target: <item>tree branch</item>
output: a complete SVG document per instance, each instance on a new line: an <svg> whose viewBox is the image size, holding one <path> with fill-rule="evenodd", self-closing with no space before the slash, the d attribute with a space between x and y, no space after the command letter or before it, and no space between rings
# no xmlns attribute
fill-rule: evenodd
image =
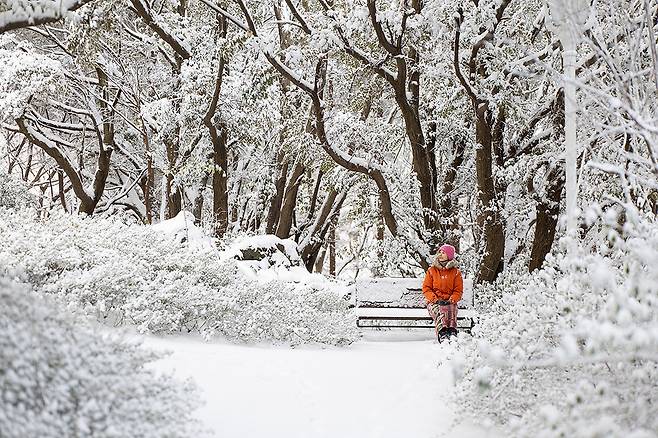
<svg viewBox="0 0 658 438"><path fill-rule="evenodd" d="M60 20L67 13L78 9L94 0L60 0L56 1L48 0L36 0L29 3L30 10L18 10L24 4L16 2L12 2L12 8L7 11L0 12L0 34L8 31L55 22Z"/></svg>
<svg viewBox="0 0 658 438"><path fill-rule="evenodd" d="M453 48L454 52L453 62L455 70L456 75L458 79L464 88L466 92L472 101L474 105L478 104L480 100L475 94L469 82L466 80L461 71L459 56L460 32L460 28L463 21L463 9L459 8L458 11L458 15L455 19L455 23L456 27L454 44Z"/></svg>
<svg viewBox="0 0 658 438"><path fill-rule="evenodd" d="M393 56L401 55L401 49L390 42L386 37L380 22L377 19L376 0L368 0L368 5L367 3L370 18L376 34L379 44L389 53Z"/></svg>
<svg viewBox="0 0 658 438"><path fill-rule="evenodd" d="M294 16L299 22L304 32L309 35L312 33L310 28L299 12L295 6L292 2L292 0L285 0L285 2L291 11Z"/></svg>
<svg viewBox="0 0 658 438"><path fill-rule="evenodd" d="M140 0L130 0L136 12L153 31L164 41L184 60L188 59L192 56L190 53L181 41L175 36L161 26L155 19L147 5Z"/></svg>

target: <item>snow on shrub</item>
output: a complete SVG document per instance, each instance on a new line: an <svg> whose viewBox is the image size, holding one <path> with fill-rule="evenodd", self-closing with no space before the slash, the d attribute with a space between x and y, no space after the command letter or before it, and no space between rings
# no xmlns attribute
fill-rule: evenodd
<svg viewBox="0 0 658 438"><path fill-rule="evenodd" d="M13 208L18 208L30 206L36 206L36 197L29 193L27 186L23 181L18 180L12 176L0 170L0 207Z"/></svg>
<svg viewBox="0 0 658 438"><path fill-rule="evenodd" d="M135 324L142 332L165 333L185 331L199 333L207 338L217 335L246 342L279 341L293 344L316 342L339 345L351 343L356 337L354 317L348 309L348 304L330 283L312 284L248 278L234 259L221 257L215 249L204 245L191 247L175 238L168 238L152 227L126 225L109 219L77 217L55 212L44 221L35 221L31 212L0 209L0 267L16 266L22 268L27 281L96 317L117 324Z"/></svg>
<svg viewBox="0 0 658 438"><path fill-rule="evenodd" d="M285 268L299 267L303 267L303 262L297 251L295 242L289 239L281 239L274 235L258 235L254 236L246 236L236 239L226 251L225 254L238 260L244 261L243 265L248 266L255 270L267 269L274 266L281 266Z"/></svg>
<svg viewBox="0 0 658 438"><path fill-rule="evenodd" d="M583 241L578 246L563 239L560 254L548 259L543 269L531 275L509 270L486 295L502 294L502 299L492 301L475 330L473 341L464 340L464 346L453 359L453 369L461 380L457 387L457 401L475 418L485 418L506 429L511 436L566 437L655 437L658 425L655 407L658 403L658 268L658 225L653 218L642 218L629 207L626 224L620 228L616 217L598 216L604 224L589 246Z"/></svg>
<svg viewBox="0 0 658 438"><path fill-rule="evenodd" d="M0 435L5 438L44 437L167 437L171 438L197 436L202 433L199 423L190 416L199 403L195 390L189 382L181 383L165 375L158 375L147 366L161 356L145 350L138 345L99 333L81 320L75 321L73 317L60 309L53 302L5 279L0 278L0 400Z"/></svg>

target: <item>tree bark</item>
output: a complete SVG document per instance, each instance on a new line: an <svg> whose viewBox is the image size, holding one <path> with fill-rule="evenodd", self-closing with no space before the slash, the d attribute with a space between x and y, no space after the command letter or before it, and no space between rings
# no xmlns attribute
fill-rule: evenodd
<svg viewBox="0 0 658 438"><path fill-rule="evenodd" d="M329 257L329 275L332 277L336 277L336 229L338 216L336 215L331 219L329 229L329 237L328 242L330 259Z"/></svg>
<svg viewBox="0 0 658 438"><path fill-rule="evenodd" d="M150 143L146 129L146 126L142 118L143 140L145 148L147 171L142 186L146 215L146 220L147 224L152 224L154 216L154 204L153 206L154 196L155 177L154 173L153 160Z"/></svg>
<svg viewBox="0 0 658 438"><path fill-rule="evenodd" d="M453 155L451 163L447 167L443 182L442 191L442 196L440 206L440 212L441 230L444 241L454 246L459 251L460 241L458 230L459 228L457 207L455 203L455 197L453 193L456 187L456 182L459 168L463 162L466 143L464 141L458 140L453 143Z"/></svg>
<svg viewBox="0 0 658 438"><path fill-rule="evenodd" d="M214 170L213 171L213 215L215 222L215 236L219 238L223 237L227 230L228 224L228 202L227 179L228 164L226 144L227 138L227 130L222 126L218 136L213 141L214 152L213 157Z"/></svg>
<svg viewBox="0 0 658 438"><path fill-rule="evenodd" d="M564 169L560 166L555 166L548 174L546 178L548 186L546 193L546 198L537 203L536 210L536 220L534 237L529 264L529 272L541 268L546 256L550 251L554 242L560 209L560 202L565 182L565 176Z"/></svg>
<svg viewBox="0 0 658 438"><path fill-rule="evenodd" d="M476 278L476 283L493 282L502 268L504 249L504 231L499 212L492 173L492 137L489 119L490 115L485 103L476 109L476 140L478 144L476 155L476 168L479 196L480 211L478 217L478 223L483 230L484 252Z"/></svg>
<svg viewBox="0 0 658 438"><path fill-rule="evenodd" d="M489 101L478 96L472 85L464 76L461 71L461 63L459 55L460 41L460 28L463 21L463 10L459 8L455 17L456 30L453 46L453 65L458 79L472 103L475 115L477 148L476 153L476 167L479 207L477 222L482 231L482 239L484 244L483 253L476 277L476 283L492 282L502 270L505 240L504 229L499 211L498 200L495 183L493 179L493 146L499 147L502 155L502 135L504 124L502 119L500 126L494 127ZM478 62L478 54L488 41L492 40L497 27L501 21L505 10L511 0L502 0L496 10L496 19L488 32L482 34L472 46L469 62L469 71L471 79L479 76L485 79L488 75L484 64Z"/></svg>
<svg viewBox="0 0 658 438"><path fill-rule="evenodd" d="M218 65L213 94L209 107L202 121L208 130L213 147L212 157L213 161L212 181L213 193L213 215L215 235L218 239L223 237L227 230L229 221L228 176L228 161L227 140L228 136L226 126L216 115L223 82L223 78L226 62L225 57L219 56ZM225 39L227 32L227 21L225 17L218 16L219 35Z"/></svg>
<svg viewBox="0 0 658 438"><path fill-rule="evenodd" d="M293 213L296 206L298 190L305 170L304 164L297 162L287 183L284 196L277 228L275 235L281 239L285 239L289 237L292 224Z"/></svg>
<svg viewBox="0 0 658 438"><path fill-rule="evenodd" d="M275 193L270 202L267 219L266 228L266 234L274 234L278 224L281 210L281 206L283 198L289 163L285 158L285 153L281 148L277 155L277 161L278 177L275 183Z"/></svg>
<svg viewBox="0 0 658 438"><path fill-rule="evenodd" d="M313 266L324 241L327 231L330 227L333 220L338 216L343 203L347 196L347 192L338 193L333 187L326 197L319 215L302 243L300 247L300 255L309 272L312 272Z"/></svg>
<svg viewBox="0 0 658 438"><path fill-rule="evenodd" d="M63 208L65 212L69 211L67 209L65 193L64 180L64 172L60 169L59 168L57 172L58 178L58 188L60 201Z"/></svg>
<svg viewBox="0 0 658 438"><path fill-rule="evenodd" d="M560 209L560 202L566 179L565 169L559 165L555 165L548 170L544 179L547 186L545 190L545 196L541 197L537 196L532 181L532 176L528 181L528 191L537 203L536 208L536 219L534 236L528 269L531 272L541 267L554 242ZM565 116L565 98L563 90L559 90L549 109L552 117L552 137L557 144L564 138Z"/></svg>
<svg viewBox="0 0 658 438"><path fill-rule="evenodd" d="M195 224L198 225L200 224L202 220L204 199L204 195L207 184L210 177L210 172L204 172L200 182L196 197L194 198L193 214L195 218Z"/></svg>

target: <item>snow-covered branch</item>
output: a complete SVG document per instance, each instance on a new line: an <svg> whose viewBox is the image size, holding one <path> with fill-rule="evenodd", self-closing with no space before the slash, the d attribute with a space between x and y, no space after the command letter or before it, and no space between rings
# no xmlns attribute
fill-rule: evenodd
<svg viewBox="0 0 658 438"><path fill-rule="evenodd" d="M55 22L65 17L68 13L76 10L94 0L36 0L32 1L18 0L11 0L6 3L11 7L7 10L0 12L0 33L32 26L40 25Z"/></svg>
<svg viewBox="0 0 658 438"><path fill-rule="evenodd" d="M166 25L143 0L131 0L131 3L136 12L149 27L164 41L184 60L188 59L191 56L189 48L185 42L180 40Z"/></svg>

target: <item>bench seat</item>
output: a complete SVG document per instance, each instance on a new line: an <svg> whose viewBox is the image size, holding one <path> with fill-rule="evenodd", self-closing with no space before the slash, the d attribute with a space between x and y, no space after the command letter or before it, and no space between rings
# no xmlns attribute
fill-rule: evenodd
<svg viewBox="0 0 658 438"><path fill-rule="evenodd" d="M353 304L357 319L357 327L362 328L434 328L432 320L425 306L426 302L421 289L423 278L392 278L371 278L356 280ZM458 304L457 327L462 330L469 330L474 326L475 316L473 303L472 286L470 279L464 279L464 295Z"/></svg>
<svg viewBox="0 0 658 438"><path fill-rule="evenodd" d="M361 328L434 328L433 322L426 308L392 307L357 307L355 310L357 317L357 326ZM474 313L472 309L458 309L457 325L458 329L471 330L473 323Z"/></svg>

